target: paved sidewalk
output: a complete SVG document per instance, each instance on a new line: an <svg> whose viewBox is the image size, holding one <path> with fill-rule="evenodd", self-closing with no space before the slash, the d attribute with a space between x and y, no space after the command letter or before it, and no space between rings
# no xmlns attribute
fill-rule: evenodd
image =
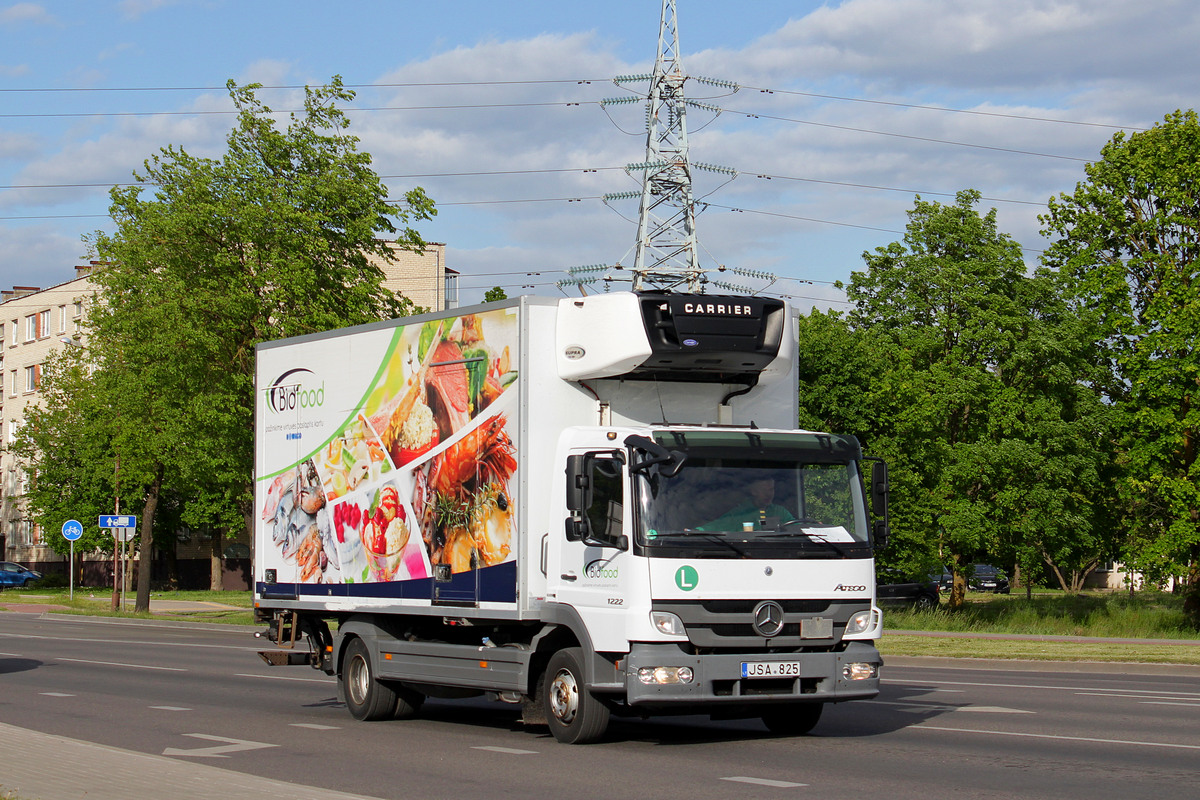
<svg viewBox="0 0 1200 800"><path fill-rule="evenodd" d="M319 789L223 769L207 764L126 750L55 736L0 723L0 795L7 798L10 794L19 800L159 800L165 797L171 800L211 800L215 797L252 798L261 800L364 800L364 796Z"/></svg>

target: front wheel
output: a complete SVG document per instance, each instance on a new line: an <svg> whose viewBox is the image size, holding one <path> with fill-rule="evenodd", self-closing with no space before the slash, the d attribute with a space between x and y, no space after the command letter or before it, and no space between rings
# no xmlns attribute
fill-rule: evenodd
<svg viewBox="0 0 1200 800"><path fill-rule="evenodd" d="M775 708L763 714L762 719L769 731L778 735L795 736L809 733L819 721L825 704L819 703L792 704Z"/></svg>
<svg viewBox="0 0 1200 800"><path fill-rule="evenodd" d="M397 708L398 698L394 690L376 678L368 647L361 639L355 638L347 645L344 659L341 679L344 685L344 691L347 708L355 719L365 721L388 719L394 716Z"/></svg>
<svg viewBox="0 0 1200 800"><path fill-rule="evenodd" d="M583 744L593 742L600 738L606 731L610 716L608 709L589 692L584 683L583 656L581 648L567 648L557 652L550 658L542 684L544 705L550 730L557 741L567 744Z"/></svg>

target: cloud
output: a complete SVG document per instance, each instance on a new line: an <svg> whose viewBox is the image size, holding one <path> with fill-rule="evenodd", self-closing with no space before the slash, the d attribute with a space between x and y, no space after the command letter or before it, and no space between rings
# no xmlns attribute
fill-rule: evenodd
<svg viewBox="0 0 1200 800"><path fill-rule="evenodd" d="M1175 0L1129 6L1107 0L1050 3L1030 0L852 0L815 9L742 47L683 53L688 73L736 80L749 88L735 94L689 81L687 93L728 109L716 118L695 108L687 112L692 159L739 169L736 181L696 170L696 196L706 203L696 222L705 264L765 270L780 276L774 290L836 307L840 293L828 284L862 267L861 252L901 238L914 194L950 204L957 190L977 187L985 197L980 209L999 208L1000 226L1031 251L1045 246L1038 232L1039 204L1083 178L1083 160L1096 158L1115 129L1053 120L1148 126L1175 108L1195 103L1189 83L1200 67L1196 10ZM600 108L597 101L625 93L608 81L580 85L571 79L645 72L652 54L629 63L598 33L559 34L462 43L425 57L395 57L357 97L349 113L356 134L395 198L419 184L439 203L440 216L418 226L426 238L447 243L449 266L463 271L464 302L474 302L491 286L549 294L565 268L586 264L629 264L636 231L636 202L602 204L601 194L640 188L621 167L644 158L644 112L639 104ZM3 139L1 157L26 161L8 183L124 183L143 160L172 143L196 155L219 155L234 117L207 113L76 121L77 130L38 139ZM329 81L299 49L295 58L226 61L238 82L283 85ZM4 208L35 207L82 213L105 209L104 188L0 192ZM219 90L183 102L174 111L227 111L230 100ZM276 110L302 107L302 91L262 90L260 98ZM64 258L61 250L32 248L36 258ZM947 106L974 113L953 113L914 106ZM70 258L59 262L68 278ZM370 82L362 73L347 82Z"/></svg>
<svg viewBox="0 0 1200 800"><path fill-rule="evenodd" d="M122 15L128 19L137 19L149 13L180 4L178 0L123 0L117 5Z"/></svg>
<svg viewBox="0 0 1200 800"><path fill-rule="evenodd" d="M0 25L13 25L25 23L38 24L51 24L56 20L43 6L33 3L19 3L0 9Z"/></svg>

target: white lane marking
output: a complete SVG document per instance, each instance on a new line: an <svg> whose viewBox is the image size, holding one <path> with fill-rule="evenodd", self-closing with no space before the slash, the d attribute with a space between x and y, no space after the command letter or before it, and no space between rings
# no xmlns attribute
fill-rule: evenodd
<svg viewBox="0 0 1200 800"><path fill-rule="evenodd" d="M999 688L1041 689L1048 690L1083 692L1091 691L1096 692L1112 691L1112 687L1071 686L1065 685L1061 686L1029 684L1018 684L954 681L945 681L945 685ZM1167 690L1150 690L1128 689L1123 691L1131 694L1150 695L1163 695L1178 696L1182 698L1200 698L1200 693L1192 692L1179 692ZM897 684L922 686L925 684L891 679L888 683Z"/></svg>
<svg viewBox="0 0 1200 800"><path fill-rule="evenodd" d="M194 749L166 748L162 754L168 756L210 757L227 758L229 753L275 747L278 745L197 733L186 733L185 736L211 741L222 742L226 744Z"/></svg>
<svg viewBox="0 0 1200 800"><path fill-rule="evenodd" d="M720 780L732 782L744 783L775 788L791 788L808 786L808 784L749 777L725 777Z"/></svg>
<svg viewBox="0 0 1200 800"><path fill-rule="evenodd" d="M78 696L74 694L55 692L41 692L40 695L54 697L73 697Z"/></svg>
<svg viewBox="0 0 1200 800"><path fill-rule="evenodd" d="M235 673L235 677L242 677L272 680L294 681L303 682L313 682L325 684L329 684L334 682L332 676L324 679L302 678L274 675L264 675L240 673Z"/></svg>
<svg viewBox="0 0 1200 800"><path fill-rule="evenodd" d="M178 647L220 649L252 652L257 653L262 647L241 646L187 642L161 641L127 640L78 637L71 637L71 642L110 644ZM20 634L8 632L0 632L0 638L46 640L60 642L64 639L60 636L49 636L30 634Z"/></svg>
<svg viewBox="0 0 1200 800"><path fill-rule="evenodd" d="M312 723L292 723L288 726L322 731L331 730L337 730L341 727Z"/></svg>
<svg viewBox="0 0 1200 800"><path fill-rule="evenodd" d="M1078 696L1093 696L1131 699L1145 702L1156 699L1161 700L1177 700L1182 698L1167 695L1165 696L1160 693L1156 696L1152 696L1132 694L1125 692L1120 693L1114 692L1074 692Z"/></svg>
<svg viewBox="0 0 1200 800"><path fill-rule="evenodd" d="M914 725L907 730L930 730L957 733L972 733L988 735L1044 739L1093 743L1127 745L1194 750L1200 750L1200 744L1197 745L1112 739L1018 732L986 730L960 729L927 725Z"/></svg>
<svg viewBox="0 0 1200 800"><path fill-rule="evenodd" d="M171 706L150 706L149 709L171 711L175 712L190 711L194 710L191 708Z"/></svg>
<svg viewBox="0 0 1200 800"><path fill-rule="evenodd" d="M1139 702L1142 704L1165 705L1172 706L1200 707L1200 703L1195 703L1172 701L1143 700Z"/></svg>
<svg viewBox="0 0 1200 800"><path fill-rule="evenodd" d="M96 665L113 666L164 671L173 671L182 672L188 670L184 668L168 667L126 663L58 657L56 660L76 663L80 663Z"/></svg>
<svg viewBox="0 0 1200 800"><path fill-rule="evenodd" d="M496 746L477 746L470 748L473 749L499 753L516 755L537 754L538 751L534 751Z"/></svg>
<svg viewBox="0 0 1200 800"><path fill-rule="evenodd" d="M942 704L917 702L885 701L874 700L873 703L900 707L904 710L916 712L929 711L962 712L991 713L1032 714L1037 712L1026 710L993 706L972 705L958 706Z"/></svg>
<svg viewBox="0 0 1200 800"><path fill-rule="evenodd" d="M0 656L20 658L23 657L22 654L12 653L0 652Z"/></svg>

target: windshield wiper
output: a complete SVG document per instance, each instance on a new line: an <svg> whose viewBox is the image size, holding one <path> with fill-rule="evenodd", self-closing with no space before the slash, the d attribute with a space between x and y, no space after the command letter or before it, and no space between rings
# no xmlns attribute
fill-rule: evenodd
<svg viewBox="0 0 1200 800"><path fill-rule="evenodd" d="M733 543L719 534L704 531L690 530L686 529L669 535L673 537L677 536L685 538L700 538L705 541L723 546L737 554L741 558L745 558L747 554L746 551L738 547ZM658 538L662 538L661 532Z"/></svg>

